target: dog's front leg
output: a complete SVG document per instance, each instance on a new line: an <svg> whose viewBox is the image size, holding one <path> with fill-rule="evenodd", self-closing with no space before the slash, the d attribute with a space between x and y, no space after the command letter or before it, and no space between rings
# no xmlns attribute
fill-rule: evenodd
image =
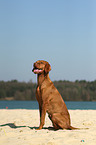
<svg viewBox="0 0 96 145"><path fill-rule="evenodd" d="M46 111L46 106L43 102L41 109L40 121L40 125L38 129L36 130L38 130L42 129L45 123L45 119Z"/></svg>

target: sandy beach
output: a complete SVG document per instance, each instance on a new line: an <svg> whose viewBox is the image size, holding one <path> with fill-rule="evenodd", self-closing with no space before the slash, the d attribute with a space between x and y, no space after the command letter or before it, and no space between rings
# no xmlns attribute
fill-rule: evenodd
<svg viewBox="0 0 96 145"><path fill-rule="evenodd" d="M46 119L44 127L42 130L36 130L36 129L39 125L39 112L38 110L34 110L16 109L18 110L1 109L0 112L0 145L22 145L20 144L27 145L96 145L96 110L69 110L70 113L72 126L82 128L88 128L90 129L72 130L62 130L54 131L53 128L48 128L53 126L52 125L52 124L47 115L46 114Z"/></svg>

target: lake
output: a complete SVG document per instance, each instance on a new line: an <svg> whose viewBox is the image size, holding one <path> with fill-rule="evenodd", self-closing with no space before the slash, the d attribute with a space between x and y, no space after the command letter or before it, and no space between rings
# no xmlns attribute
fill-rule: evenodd
<svg viewBox="0 0 96 145"><path fill-rule="evenodd" d="M38 102L36 101L0 101L0 109L7 109L5 108L12 109L30 109L35 110L33 109L38 109ZM96 110L96 102L85 102L87 101L83 102L77 102L69 101L65 101L66 104L68 109L77 110L75 109L86 110Z"/></svg>

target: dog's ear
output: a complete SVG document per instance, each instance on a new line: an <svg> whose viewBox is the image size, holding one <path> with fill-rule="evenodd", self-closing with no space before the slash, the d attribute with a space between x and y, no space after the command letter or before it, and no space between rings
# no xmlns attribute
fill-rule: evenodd
<svg viewBox="0 0 96 145"><path fill-rule="evenodd" d="M49 63L48 62L45 66L45 73L48 73L51 69L51 67Z"/></svg>

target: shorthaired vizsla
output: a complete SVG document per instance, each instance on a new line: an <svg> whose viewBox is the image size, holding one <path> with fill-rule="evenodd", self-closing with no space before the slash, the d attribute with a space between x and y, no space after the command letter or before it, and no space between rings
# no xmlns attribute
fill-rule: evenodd
<svg viewBox="0 0 96 145"><path fill-rule="evenodd" d="M39 104L40 118L40 125L38 129L42 129L44 125L45 121L45 116L47 111L49 117L52 122L53 126L56 130L59 129L78 129L76 128L71 126L70 116L65 103L64 102L60 94L56 88L55 87L53 83L50 79L49 76L49 72L51 69L51 67L49 63L45 61L41 60L34 62L34 67L32 71L36 74L37 74L38 86L37 84L36 94L36 98Z"/></svg>

